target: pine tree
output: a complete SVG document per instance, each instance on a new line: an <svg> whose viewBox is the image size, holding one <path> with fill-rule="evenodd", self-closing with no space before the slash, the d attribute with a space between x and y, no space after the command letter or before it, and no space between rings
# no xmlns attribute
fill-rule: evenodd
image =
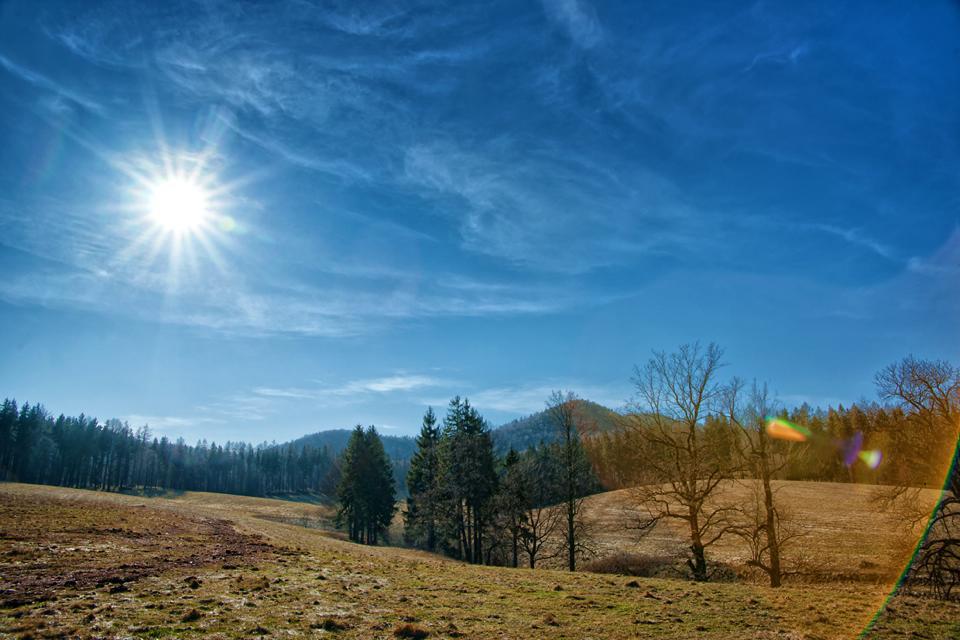
<svg viewBox="0 0 960 640"><path fill-rule="evenodd" d="M525 468L518 453L511 447L503 461L503 470L497 500L497 512L510 536L511 554L511 566L518 567L520 539L524 529L524 521L525 511L528 501L527 476L524 472Z"/></svg>
<svg viewBox="0 0 960 640"><path fill-rule="evenodd" d="M0 478L9 479L12 474L12 466L13 446L18 418L18 408L15 400L9 399L5 399L0 410Z"/></svg>
<svg viewBox="0 0 960 640"><path fill-rule="evenodd" d="M483 563L483 548L484 530L497 484L497 475L491 435L485 421L466 399L455 397L450 404L445 419L442 439L440 473L443 493L445 544L458 557L473 563Z"/></svg>
<svg viewBox="0 0 960 640"><path fill-rule="evenodd" d="M336 523L347 528L349 537L353 541L368 544L376 544L380 536L389 526L395 511L396 497L392 469L379 436L372 426L365 430L358 424L352 433L343 457L341 479L337 490L339 505Z"/></svg>
<svg viewBox="0 0 960 640"><path fill-rule="evenodd" d="M440 430L433 409L429 407L423 418L423 424L417 440L417 450L411 461L406 481L409 494L405 515L405 535L408 543L434 552L437 542L437 524L438 498Z"/></svg>

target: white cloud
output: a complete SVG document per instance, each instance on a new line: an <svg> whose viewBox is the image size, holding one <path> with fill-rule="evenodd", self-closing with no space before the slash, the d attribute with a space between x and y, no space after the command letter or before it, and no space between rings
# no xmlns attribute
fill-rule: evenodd
<svg viewBox="0 0 960 640"><path fill-rule="evenodd" d="M387 393L395 391L406 391L424 387L448 385L448 382L430 376L401 374L390 376L356 381L349 383L343 387L343 392L348 393L359 391L366 391L380 393Z"/></svg>
<svg viewBox="0 0 960 640"><path fill-rule="evenodd" d="M322 402L354 402L371 396L404 392L431 387L450 387L454 385L454 381L421 374L398 373L386 376L353 380L337 385L320 385L313 387L285 387L281 388L265 387L258 387L252 390L253 395L270 398L301 400L310 400Z"/></svg>

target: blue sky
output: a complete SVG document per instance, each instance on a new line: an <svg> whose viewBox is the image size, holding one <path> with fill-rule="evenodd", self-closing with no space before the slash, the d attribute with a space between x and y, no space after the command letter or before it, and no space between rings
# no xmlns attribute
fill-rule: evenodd
<svg viewBox="0 0 960 640"><path fill-rule="evenodd" d="M363 422L397 434L414 433L425 406L467 394L493 424L540 409L550 390L562 387L615 407L629 399L631 369L651 352L691 340L716 341L726 348L726 374L766 380L785 403L835 403L873 397L872 373L906 353L957 360L960 260L960 11L955 4L588 2L584 0L465 3L253 3L213 0L181 3L0 2L0 376L0 394L43 403L52 411L148 422L157 435L264 441ZM208 191L211 216L200 230L166 234L150 221L143 192L173 171L191 171Z"/></svg>

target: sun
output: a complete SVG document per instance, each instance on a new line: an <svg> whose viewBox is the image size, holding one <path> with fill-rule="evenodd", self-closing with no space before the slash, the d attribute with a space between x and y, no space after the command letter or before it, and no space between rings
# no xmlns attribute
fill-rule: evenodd
<svg viewBox="0 0 960 640"><path fill-rule="evenodd" d="M148 213L153 222L167 231L181 233L196 231L204 226L210 217L211 194L201 185L182 176L160 178L150 186L148 198Z"/></svg>

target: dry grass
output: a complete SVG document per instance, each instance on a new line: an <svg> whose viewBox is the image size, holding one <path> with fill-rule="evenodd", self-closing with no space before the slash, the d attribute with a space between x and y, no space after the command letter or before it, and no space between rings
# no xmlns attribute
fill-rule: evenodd
<svg viewBox="0 0 960 640"><path fill-rule="evenodd" d="M857 580L888 584L900 573L912 546L921 532L898 519L896 514L879 510L873 499L878 489L872 485L808 482L775 482L778 501L803 533L786 551L807 580ZM586 517L591 523L598 554L601 558L627 552L658 558L683 555L689 534L685 523L677 520L660 522L648 535L641 538L627 528L630 507L634 506L629 489L591 496L586 502ZM726 536L708 550L708 558L732 567L739 572L746 572L747 549L735 536ZM729 482L717 496L717 503L744 504L753 490L750 482ZM937 491L925 490L918 496L928 514L938 495Z"/></svg>
<svg viewBox="0 0 960 640"><path fill-rule="evenodd" d="M393 638L406 633L427 633L429 638L638 638L852 638L866 625L886 594L884 586L863 584L801 585L772 590L750 584L695 584L681 581L540 570L535 571L469 566L406 549L358 547L319 530L287 524L289 518L321 519L329 515L317 506L208 494L187 494L171 499L152 499L24 485L0 484L0 569L5 599L21 592L29 595L0 610L0 635L7 637L210 637L214 638L297 637ZM960 607L905 598L898 600L878 637L910 636L943 639L960 635ZM90 582L71 584L53 578L71 570L102 571L139 562L145 569L119 584ZM220 546L238 552L228 558L215 552ZM44 589L25 589L32 584L45 584Z"/></svg>

